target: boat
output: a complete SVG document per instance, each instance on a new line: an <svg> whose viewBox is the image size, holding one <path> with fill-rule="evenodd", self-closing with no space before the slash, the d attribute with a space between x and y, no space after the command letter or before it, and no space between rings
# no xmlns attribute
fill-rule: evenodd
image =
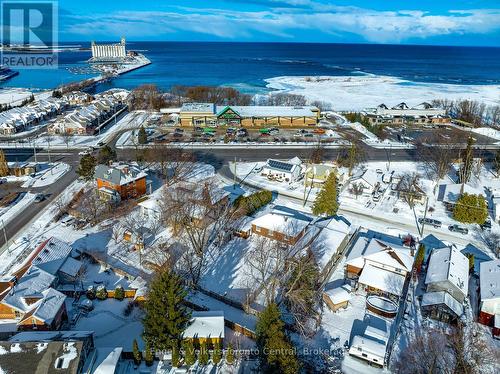
<svg viewBox="0 0 500 374"><path fill-rule="evenodd" d="M9 68L5 66L0 66L0 82L5 81L19 74L19 72L18 71L14 71Z"/></svg>
<svg viewBox="0 0 500 374"><path fill-rule="evenodd" d="M367 296L366 303L366 309L374 313L383 317L389 318L393 318L397 315L398 307L396 303L391 300L387 298L375 295Z"/></svg>

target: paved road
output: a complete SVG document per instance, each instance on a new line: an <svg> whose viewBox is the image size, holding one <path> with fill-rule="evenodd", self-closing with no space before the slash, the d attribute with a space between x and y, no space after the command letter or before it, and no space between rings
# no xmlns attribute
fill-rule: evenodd
<svg viewBox="0 0 500 374"><path fill-rule="evenodd" d="M213 165L219 173L230 179L233 179L228 167L228 162L236 160L241 162L250 161L264 161L269 158L288 159L295 157L308 158L312 149L304 149L288 148L278 146L274 149L230 149L232 148L198 150L194 151L197 159ZM78 165L80 158L78 150L67 149L69 150L54 150L50 152L52 161L64 162L71 165L71 170L55 184L39 189L31 189L32 191L47 194L48 198L44 202L27 207L17 218L6 225L6 231L9 239L16 234L35 217L38 212L52 201L72 182L77 178L75 171ZM417 160L416 150L408 149L397 149L391 150L377 149L364 145L367 160L374 161L402 161ZM27 148L4 150L8 161L34 161L33 149ZM324 159L334 160L342 150L337 149L324 149ZM38 150L37 161L48 161L48 154L46 150ZM134 148L118 150L118 158L125 159ZM487 159L493 159L493 151L483 151L482 155ZM119 132L115 137L109 140L110 144L115 144ZM0 238L0 248L4 243L3 234Z"/></svg>

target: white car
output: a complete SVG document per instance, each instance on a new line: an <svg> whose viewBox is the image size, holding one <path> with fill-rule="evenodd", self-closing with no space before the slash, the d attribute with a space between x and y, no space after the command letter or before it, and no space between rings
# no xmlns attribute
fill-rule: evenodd
<svg viewBox="0 0 500 374"><path fill-rule="evenodd" d="M71 225L74 220L75 219L71 216L67 216L65 217L61 220L61 224L64 226L68 226Z"/></svg>
<svg viewBox="0 0 500 374"><path fill-rule="evenodd" d="M89 150L86 150L79 152L78 155L81 156L89 155L90 153L90 151Z"/></svg>

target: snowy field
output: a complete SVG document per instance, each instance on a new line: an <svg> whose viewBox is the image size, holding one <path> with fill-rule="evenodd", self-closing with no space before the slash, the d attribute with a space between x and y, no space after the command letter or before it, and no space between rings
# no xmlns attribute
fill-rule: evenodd
<svg viewBox="0 0 500 374"><path fill-rule="evenodd" d="M313 77L299 77L287 76L271 78L266 80L268 88L284 92L304 95L309 102L317 100L332 103L334 110L361 110L371 107L375 107L382 103L392 106L404 101L409 105L413 106L425 101L429 102L435 99L468 99L480 101L490 105L498 105L500 94L500 85L462 85L435 83L426 83L412 82L394 77L366 74L361 76L335 76Z"/></svg>

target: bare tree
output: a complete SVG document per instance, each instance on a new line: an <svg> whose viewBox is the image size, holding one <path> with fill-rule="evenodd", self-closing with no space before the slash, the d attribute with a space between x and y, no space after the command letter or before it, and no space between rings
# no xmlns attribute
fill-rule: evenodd
<svg viewBox="0 0 500 374"><path fill-rule="evenodd" d="M312 336L316 330L313 322L319 320L318 305L321 299L320 282L319 278L320 274L319 270L312 255L306 255L301 257L293 258L288 261L289 275L284 284L282 297L288 310L291 314L294 320L295 328L304 336Z"/></svg>
<svg viewBox="0 0 500 374"><path fill-rule="evenodd" d="M452 143L459 141L459 139L450 139L444 138L438 133L420 140L416 143L416 151L419 159L423 161L429 171L428 175L436 181L436 187L439 180L445 177L450 169L453 162L458 157L458 152L455 145Z"/></svg>
<svg viewBox="0 0 500 374"><path fill-rule="evenodd" d="M355 167L365 160L366 156L366 153L362 145L358 139L353 138L349 139L350 145L342 149L339 155L338 159L338 163L342 166L347 167L349 171L349 175L352 175L352 172Z"/></svg>
<svg viewBox="0 0 500 374"><path fill-rule="evenodd" d="M285 273L285 267L286 261L291 257L291 246L278 241L263 237L259 237L252 241L252 246L247 252L245 258L247 263L246 274L254 283L255 287L253 291L255 298L263 291L266 305L274 301L278 289L281 284L282 278Z"/></svg>
<svg viewBox="0 0 500 374"><path fill-rule="evenodd" d="M363 194L364 188L363 184L359 182L351 184L351 186L349 190L350 193L355 196L356 200L357 200L359 196Z"/></svg>
<svg viewBox="0 0 500 374"><path fill-rule="evenodd" d="M85 193L80 200L80 210L84 217L85 217L90 221L91 225L95 225L100 221L103 210L103 202L99 198L95 190L91 189Z"/></svg>
<svg viewBox="0 0 500 374"><path fill-rule="evenodd" d="M494 253L497 258L500 258L500 234L496 233L497 232L484 231L480 229L479 231L478 229L479 235L482 241L486 246L489 249Z"/></svg>
<svg viewBox="0 0 500 374"><path fill-rule="evenodd" d="M225 192L218 187L215 180L209 179L201 184L187 183L180 182L165 189L161 205L162 213L166 224L171 227L177 240L186 247L185 256L183 256L184 268L187 272L191 282L198 283L205 263L205 255L210 245L219 246L224 242L224 235L228 232L227 228L237 216L237 211L230 203Z"/></svg>
<svg viewBox="0 0 500 374"><path fill-rule="evenodd" d="M414 208L416 201L418 201L424 192L423 192L419 173L404 173L401 177L400 181L398 182L397 189L399 195L408 205L412 209Z"/></svg>
<svg viewBox="0 0 500 374"><path fill-rule="evenodd" d="M67 131L65 131L60 134L60 135L63 139L64 143L65 143L67 148L69 148L69 145L71 141L73 138L73 134Z"/></svg>

